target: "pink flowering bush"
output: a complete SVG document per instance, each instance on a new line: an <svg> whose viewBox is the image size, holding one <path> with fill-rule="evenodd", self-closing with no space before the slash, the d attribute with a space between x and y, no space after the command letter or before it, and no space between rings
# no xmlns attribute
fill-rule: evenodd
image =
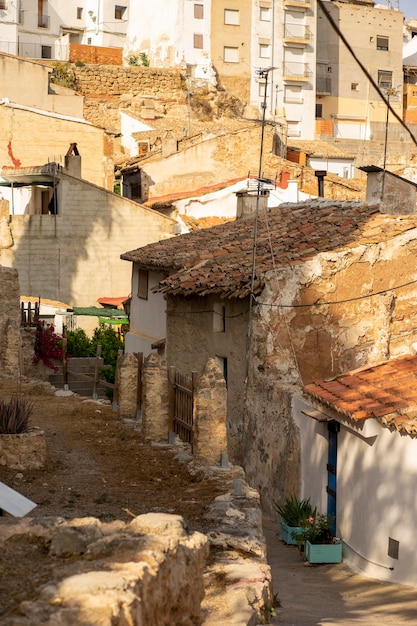
<svg viewBox="0 0 417 626"><path fill-rule="evenodd" d="M41 361L49 368L55 371L58 371L58 366L52 361L62 361L63 356L62 349L62 338L55 333L54 325L46 323L43 319L37 322L36 328L33 363L37 364Z"/></svg>

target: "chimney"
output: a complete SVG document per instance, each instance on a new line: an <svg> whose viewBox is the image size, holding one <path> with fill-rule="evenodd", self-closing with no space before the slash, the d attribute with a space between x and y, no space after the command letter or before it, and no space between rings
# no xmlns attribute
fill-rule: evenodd
<svg viewBox="0 0 417 626"><path fill-rule="evenodd" d="M65 156L65 169L68 174L77 178L81 178L81 157L78 150L76 143L71 143L69 148Z"/></svg>
<svg viewBox="0 0 417 626"><path fill-rule="evenodd" d="M256 213L257 206L259 212L267 210L268 206L269 190L260 190L259 197L259 201L256 193L245 190L236 192L237 200L237 208L236 219L245 219L253 217Z"/></svg>
<svg viewBox="0 0 417 626"><path fill-rule="evenodd" d="M320 197L324 197L324 179L327 174L327 171L321 170L317 170L319 171L315 171L315 176L317 177L318 181L318 196Z"/></svg>

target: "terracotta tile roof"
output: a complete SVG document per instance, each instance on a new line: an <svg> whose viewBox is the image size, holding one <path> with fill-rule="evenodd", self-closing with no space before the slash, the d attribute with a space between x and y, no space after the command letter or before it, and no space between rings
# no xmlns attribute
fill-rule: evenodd
<svg viewBox="0 0 417 626"><path fill-rule="evenodd" d="M222 224L228 223L235 220L235 218L230 218L215 216L209 216L198 218L193 217L185 215L179 215L179 216L184 224L190 231L194 231L206 228L210 228L217 225Z"/></svg>
<svg viewBox="0 0 417 626"><path fill-rule="evenodd" d="M256 274L253 287L256 295L262 291L264 274L271 269L303 262L312 258L319 253L356 247L360 245L389 240L395 236L417 227L417 215L397 216L380 214L378 205L361 203L315 200L297 204L283 204L259 216L257 234ZM121 255L122 259L135 262L149 269L167 269L176 272L160 283L158 291L182 295L217 293L225 297L245 297L251 292L251 281L255 218L232 222L183 235L148 245Z"/></svg>
<svg viewBox="0 0 417 626"><path fill-rule="evenodd" d="M297 149L304 152L310 156L313 156L317 158L330 158L353 159L356 155L344 151L334 144L325 141L307 140L288 140L288 148Z"/></svg>
<svg viewBox="0 0 417 626"><path fill-rule="evenodd" d="M317 381L306 386L304 391L319 402L344 417L348 418L354 422L360 422L372 418L376 418L383 424L393 429L411 434L417 434L417 356L408 355L390 361L348 372L331 380Z"/></svg>

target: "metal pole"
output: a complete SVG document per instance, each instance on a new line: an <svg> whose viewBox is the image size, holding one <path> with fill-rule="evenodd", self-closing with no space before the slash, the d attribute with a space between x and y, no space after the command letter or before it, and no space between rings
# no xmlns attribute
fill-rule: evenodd
<svg viewBox="0 0 417 626"><path fill-rule="evenodd" d="M385 183L385 173L386 163L387 145L388 135L389 119L390 101L390 97L393 93L393 89L388 89L387 94L387 111L386 118L385 133L384 150L383 169L383 173L381 191L381 201L384 197Z"/></svg>
<svg viewBox="0 0 417 626"><path fill-rule="evenodd" d="M255 275L256 267L257 238L259 206L259 201L261 189L262 164L266 111L266 107L268 80L268 76L269 72L276 68L271 67L270 68L257 70L257 72L260 77L265 78L265 88L263 100L261 106L263 110L262 114L261 137L257 188L256 205L253 240L252 265L251 276L250 297L248 322L247 345L246 353L248 354L251 331L253 312ZM246 356L246 378L248 374L248 359Z"/></svg>

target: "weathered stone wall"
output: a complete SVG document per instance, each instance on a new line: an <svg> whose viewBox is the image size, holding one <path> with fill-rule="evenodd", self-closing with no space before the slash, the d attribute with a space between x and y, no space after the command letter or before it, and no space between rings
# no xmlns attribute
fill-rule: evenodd
<svg viewBox="0 0 417 626"><path fill-rule="evenodd" d="M206 364L202 373L198 379L195 388L193 414L193 454L195 462L199 464L220 465L222 453L227 453L227 435L226 431L227 415L227 392L225 380L218 364L214 359L209 359Z"/></svg>
<svg viewBox="0 0 417 626"><path fill-rule="evenodd" d="M145 439L157 441L167 441L169 429L168 385L167 367L166 364L158 354L150 353L144 362L142 378L143 391L142 400L142 431Z"/></svg>
<svg viewBox="0 0 417 626"><path fill-rule="evenodd" d="M191 298L167 297L167 361L169 366L174 366L180 371L189 374L194 371L201 373L208 359L215 357L227 360L227 433L229 458L233 462L241 462L241 428L243 420L244 388L246 347L241 338L246 336L247 330L248 300L223 301L210 297ZM223 314L224 305L225 327L224 332L219 331L216 323Z"/></svg>
<svg viewBox="0 0 417 626"><path fill-rule="evenodd" d="M54 579L40 589L38 597L21 603L20 615L2 619L3 626L10 626L18 621L21 626L45 623L92 624L99 626L119 625L188 626L201 624L201 604L204 594L203 575L208 554L208 539L199 532L187 533L180 516L149 513L135 518L128 524L121 522L105 524L94 518L84 518L67 521L58 520L53 524L37 523L28 519L12 526L1 526L0 534L3 541L10 535L30 536L33 543L40 537L49 547L49 554L54 562Z"/></svg>
<svg viewBox="0 0 417 626"><path fill-rule="evenodd" d="M17 376L20 370L20 290L17 270L15 269L0 266L0 374L12 375Z"/></svg>
<svg viewBox="0 0 417 626"><path fill-rule="evenodd" d="M0 248L0 261L3 265L18 268L22 294L39 296L77 306L91 306L104 294L129 294L131 287L131 264L120 259L120 254L168 236L173 232L174 222L160 214L122 197L64 174L60 174L58 215L14 215L10 217L10 227L14 244L11 248Z"/></svg>
<svg viewBox="0 0 417 626"><path fill-rule="evenodd" d="M94 624L98 626L172 626L214 626L232 624L247 626L269 622L273 600L271 571L266 559L266 546L262 528L262 515L258 493L246 484L242 468L200 468L194 466L194 471L203 481L207 471L221 473L225 491L210 506L205 519L212 529L206 535L186 530L182 517L158 513L149 513L135 518L129 523L118 521L103 523L92 517L65 521L60 518L26 518L19 521L4 516L0 522L0 546L8 540L26 541L42 550L42 560L51 559L51 579L26 600L23 590L19 608L9 617L3 617L1 626L30 626L43 623Z"/></svg>
<svg viewBox="0 0 417 626"><path fill-rule="evenodd" d="M0 434L0 464L13 469L22 470L40 469L44 466L46 458L46 443L43 431L36 429L31 429L27 432L19 434Z"/></svg>
<svg viewBox="0 0 417 626"><path fill-rule="evenodd" d="M61 117L19 109L4 105L0 107L0 126L6 139L0 145L0 167L28 167L40 165L53 161L63 165L65 157L71 143L77 143L78 150L83 159L82 164L82 177L95 184L112 190L114 181L113 162L107 151L107 142L111 139L105 136L104 130L87 123L65 119Z"/></svg>
<svg viewBox="0 0 417 626"><path fill-rule="evenodd" d="M299 476L299 437L291 417L291 388L297 389L316 379L329 378L350 370L412 352L412 344L417 341L417 313L415 305L417 298L416 268L417 242L416 231L412 230L385 243L369 240L366 245L317 256L304 264L285 268L270 274L261 300L267 304L255 309L244 433L244 465L250 483L260 491L265 510L272 511L272 502L289 493L297 493ZM331 304L311 305L327 301Z"/></svg>
<svg viewBox="0 0 417 626"><path fill-rule="evenodd" d="M107 65L107 66L88 65L83 67L74 67L76 89L86 96L120 96L126 94L163 98L170 101L183 102L185 98L184 84L181 71L171 69L160 69L138 66L123 67Z"/></svg>
<svg viewBox="0 0 417 626"><path fill-rule="evenodd" d="M117 375L119 379L115 381L118 386L118 413L119 417L124 418L136 419L137 409L138 366L138 359L136 355L132 353L127 353L120 356L118 360Z"/></svg>

